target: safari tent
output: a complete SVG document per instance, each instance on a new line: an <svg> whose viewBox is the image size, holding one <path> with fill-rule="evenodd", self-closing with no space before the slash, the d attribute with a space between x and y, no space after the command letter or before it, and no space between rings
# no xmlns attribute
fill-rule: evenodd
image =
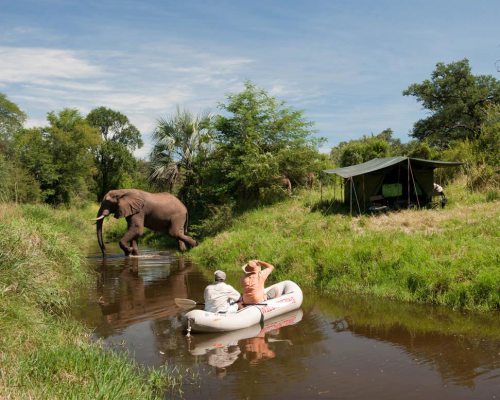
<svg viewBox="0 0 500 400"><path fill-rule="evenodd" d="M364 163L336 169L324 170L324 173L337 175L343 178L344 190L344 203L349 205L352 213L353 209L362 212L368 211L375 202L383 202L386 206L398 208L415 206L420 207L426 206L432 199L435 168L454 167L461 165L461 163L419 159L402 156L395 157L376 158Z"/></svg>

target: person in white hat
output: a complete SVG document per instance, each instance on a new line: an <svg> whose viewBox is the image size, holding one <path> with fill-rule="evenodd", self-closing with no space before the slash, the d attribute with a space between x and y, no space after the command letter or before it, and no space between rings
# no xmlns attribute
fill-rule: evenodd
<svg viewBox="0 0 500 400"><path fill-rule="evenodd" d="M226 275L224 271L218 270L214 274L214 282L206 287L204 292L205 306L205 311L219 313L236 312L239 308L237 303L241 297L240 293L230 285L225 283Z"/></svg>
<svg viewBox="0 0 500 400"><path fill-rule="evenodd" d="M274 266L266 262L259 260L251 260L241 268L245 274L241 280L243 287L243 304L254 304L259 303L267 299L264 290L265 281L273 270ZM264 270L260 269L264 266Z"/></svg>

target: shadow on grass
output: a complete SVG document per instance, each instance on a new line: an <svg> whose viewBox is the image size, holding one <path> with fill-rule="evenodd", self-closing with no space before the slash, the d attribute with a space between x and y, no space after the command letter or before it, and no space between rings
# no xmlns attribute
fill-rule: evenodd
<svg viewBox="0 0 500 400"><path fill-rule="evenodd" d="M342 215L351 215L350 208L344 204L345 203L336 199L332 200L322 200L309 205L311 208L311 212L319 212L325 215L339 214ZM353 215L358 214L353 211Z"/></svg>

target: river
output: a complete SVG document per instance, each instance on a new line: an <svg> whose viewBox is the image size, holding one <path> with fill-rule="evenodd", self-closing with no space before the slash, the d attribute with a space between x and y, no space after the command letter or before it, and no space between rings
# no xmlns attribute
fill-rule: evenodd
<svg viewBox="0 0 500 400"><path fill-rule="evenodd" d="M126 352L144 366L174 368L187 376L175 392L165 394L167 398L204 399L412 399L500 399L500 317L498 313L482 314L465 314L438 307L412 305L345 296L324 296L315 291L304 291L304 302L301 309L265 324L237 332L222 334L193 334L187 338L182 325L182 310L175 305L174 298L188 298L203 302L203 290L210 280L187 258L178 258L170 253L145 249L140 258L124 258L116 247L113 254L103 260L98 252L88 257L89 266L98 272L95 287L85 288L74 314L93 330L93 339L102 341L105 347ZM228 282L238 288L239 274L228 275Z"/></svg>

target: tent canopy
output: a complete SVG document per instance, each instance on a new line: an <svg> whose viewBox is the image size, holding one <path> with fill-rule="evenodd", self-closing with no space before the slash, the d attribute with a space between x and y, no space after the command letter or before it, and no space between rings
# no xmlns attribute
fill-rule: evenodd
<svg viewBox="0 0 500 400"><path fill-rule="evenodd" d="M410 207L413 203L422 206L432 201L433 194L434 170L440 167L456 167L463 163L419 159L402 156L378 158L359 164L337 169L326 170L322 172L329 174L335 174L344 178L344 201L352 207L355 203L359 211L369 209L374 197L383 198L387 205L397 207Z"/></svg>
<svg viewBox="0 0 500 400"><path fill-rule="evenodd" d="M349 178L373 172L410 160L413 166L426 166L432 168L458 166L463 164L459 162L447 162L443 161L427 160L402 156L395 156L397 157L376 158L363 163L346 167L326 170L322 171L328 174L335 174L345 178Z"/></svg>

